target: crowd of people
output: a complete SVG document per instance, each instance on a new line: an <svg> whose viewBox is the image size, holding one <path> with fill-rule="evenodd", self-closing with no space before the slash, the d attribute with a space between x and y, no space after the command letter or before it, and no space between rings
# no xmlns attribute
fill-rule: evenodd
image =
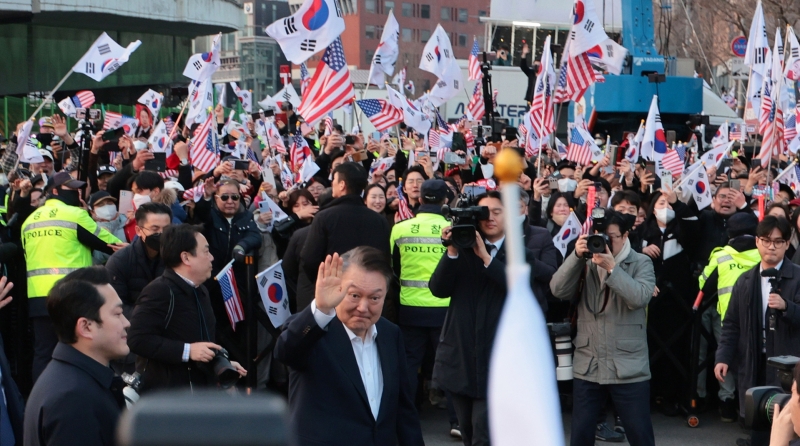
<svg viewBox="0 0 800 446"><path fill-rule="evenodd" d="M290 411L287 428L298 444L423 444L418 412L427 403L448 411L449 433L467 445L490 445L487 398L492 347L506 295L505 228L509 214L523 229L526 261L531 265L529 283L548 322L572 324L574 348L573 379L558 384L567 410L572 410L571 445L591 445L597 440L655 445L650 408L675 416L693 399L718 410L722 421L732 422L744 416L744 392L752 386L777 384L776 371L766 365L766 357L800 354L800 249L800 202L789 187L782 187L762 212L755 191L766 185L768 171L751 165L743 153L731 155L730 167L706 170L714 199L709 207L698 206L686 188L672 189L640 162L611 159L611 149L601 161L581 167L549 148L525 160L518 206L506 213L491 172L498 150L513 149L525 157L516 128L506 127L495 142L476 141L468 122L458 122L451 150L464 158L463 164L447 165L425 146L426 138L402 126L393 138L344 132L341 126L311 128L285 104L286 122L275 122L286 139L302 131L319 171L310 180L282 182L283 156L247 121L241 140L254 155L245 161L227 153L224 109L215 109L223 152L216 167L206 173L192 166L189 143L196 128L171 115L175 130L166 172L149 168L156 149L146 142L156 120L142 106L137 133L110 144L99 127L90 135L69 133L66 118L56 115L42 120L32 139L44 161L30 164L18 162L16 133L3 143L0 164L6 177L0 241L2 307L11 304L3 319L16 328L0 359L4 398L0 408L0 445L17 444L113 444L116 421L123 406L121 375L139 373L142 394L168 389L233 386L237 378L257 373L257 387L287 393ZM259 272L281 262L292 316L280 327L270 326L260 297L247 295L249 277L243 258L252 255ZM230 262L242 302L255 298L257 314L243 314L259 320L257 371L249 371L245 321L232 319L227 293L216 278ZM699 358L690 357L691 307L699 291L715 302L701 316L705 330ZM778 416L772 434L754 431L743 445L789 444L795 408ZM208 364L224 356L235 378L224 383ZM690 363L706 360L708 374L690 375ZM774 179L787 162L776 160L768 175ZM570 227L582 233L562 244ZM588 236L602 234L600 250Z"/></svg>

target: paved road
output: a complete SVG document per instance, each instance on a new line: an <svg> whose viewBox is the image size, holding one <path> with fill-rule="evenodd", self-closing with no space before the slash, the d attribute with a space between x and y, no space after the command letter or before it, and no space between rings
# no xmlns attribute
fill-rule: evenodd
<svg viewBox="0 0 800 446"><path fill-rule="evenodd" d="M744 436L744 432L740 429L738 423L722 423L715 412L707 412L700 415L700 427L692 429L688 427L682 417L666 417L658 413L653 413L652 418L654 426L656 443L659 446L734 446L736 439ZM427 446L459 446L461 441L450 437L446 411L434 408L430 404L426 404L420 415L425 442ZM570 414L564 414L564 424L565 438L569 438L569 432ZM597 446L628 445L628 443L610 443L598 442ZM535 432L531 432L531 439L535 439Z"/></svg>

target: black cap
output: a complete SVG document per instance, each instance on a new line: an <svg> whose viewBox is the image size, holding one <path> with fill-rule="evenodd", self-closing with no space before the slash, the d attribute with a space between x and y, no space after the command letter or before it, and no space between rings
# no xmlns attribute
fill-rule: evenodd
<svg viewBox="0 0 800 446"><path fill-rule="evenodd" d="M74 189L80 188L86 185L85 181L80 181L75 179L67 172L59 172L50 178L48 185L48 191L64 186L70 187Z"/></svg>
<svg viewBox="0 0 800 446"><path fill-rule="evenodd" d="M90 195L88 204L89 208L94 208L96 203L104 199L110 199L116 202L117 200L106 191L99 191Z"/></svg>
<svg viewBox="0 0 800 446"><path fill-rule="evenodd" d="M116 168L110 165L102 165L98 167L97 172L97 176L99 177L105 174L114 174L118 171L117 170Z"/></svg>
<svg viewBox="0 0 800 446"><path fill-rule="evenodd" d="M576 164L570 161L566 160L560 160L556 166L556 170L559 171L564 168L569 168L574 169L576 168Z"/></svg>
<svg viewBox="0 0 800 446"><path fill-rule="evenodd" d="M424 181L420 189L420 195L426 204L437 204L442 202L446 198L448 189L447 185L443 180L433 179Z"/></svg>
<svg viewBox="0 0 800 446"><path fill-rule="evenodd" d="M729 238L732 238L743 235L750 235L755 236L758 223L758 219L754 214L742 212L737 212L727 219L727 234Z"/></svg>

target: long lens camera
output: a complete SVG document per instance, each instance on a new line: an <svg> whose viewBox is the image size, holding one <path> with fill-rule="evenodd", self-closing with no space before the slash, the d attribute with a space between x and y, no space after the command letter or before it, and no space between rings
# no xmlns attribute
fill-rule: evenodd
<svg viewBox="0 0 800 446"><path fill-rule="evenodd" d="M782 387L770 386L760 386L747 389L745 396L745 418L744 423L746 428L758 431L770 431L774 416L774 407L777 403L782 410L790 399L793 379L793 370L800 358L793 356L768 357L767 364L777 369L777 374Z"/></svg>

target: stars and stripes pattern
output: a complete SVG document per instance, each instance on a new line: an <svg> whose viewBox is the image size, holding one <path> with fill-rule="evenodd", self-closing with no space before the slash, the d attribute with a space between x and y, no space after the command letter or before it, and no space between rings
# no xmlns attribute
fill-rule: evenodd
<svg viewBox="0 0 800 446"><path fill-rule="evenodd" d="M778 108L775 112L771 123L767 126L760 152L758 157L761 161L762 167L766 168L769 164L771 158L776 157L783 153L785 146L783 136L784 126L782 109Z"/></svg>
<svg viewBox="0 0 800 446"><path fill-rule="evenodd" d="M307 143L298 130L293 137L290 149L290 156L291 168L293 172L297 172L303 164L307 158L311 156L311 151Z"/></svg>
<svg viewBox="0 0 800 446"><path fill-rule="evenodd" d="M428 136L428 143L430 148L438 148L440 144L440 139L439 132L435 129L430 129Z"/></svg>
<svg viewBox="0 0 800 446"><path fill-rule="evenodd" d="M479 47L478 42L476 37L474 37L473 44L469 57L468 62L468 80L473 81L482 79L483 75L481 69L481 64L478 57L479 55Z"/></svg>
<svg viewBox="0 0 800 446"><path fill-rule="evenodd" d="M797 136L797 132L796 127L797 123L796 118L796 114L792 113L785 121L784 126L784 133L783 137L785 142L787 143L792 140Z"/></svg>
<svg viewBox="0 0 800 446"><path fill-rule="evenodd" d="M581 231L579 235L590 235L592 234L593 222L591 217L589 215L583 223L581 227Z"/></svg>
<svg viewBox="0 0 800 446"><path fill-rule="evenodd" d="M554 95L554 102L561 103L571 101L579 101L589 86L596 82L605 82L605 77L593 69L587 53L580 54L574 57L569 57L568 46L564 51L558 79Z"/></svg>
<svg viewBox="0 0 800 446"><path fill-rule="evenodd" d="M684 145L680 145L673 150L668 150L662 159L663 170L670 171L673 177L676 177L682 175L684 169L685 149ZM679 146L682 150L681 151L677 150Z"/></svg>
<svg viewBox="0 0 800 446"><path fill-rule="evenodd" d="M237 323L245 319L243 307L232 268L232 260L223 272L216 277L219 284L224 302L227 315L234 331Z"/></svg>
<svg viewBox="0 0 800 446"><path fill-rule="evenodd" d="M403 191L402 180L398 184L397 190L398 196L398 210L395 214L395 223L398 223L402 221L415 217L409 207Z"/></svg>
<svg viewBox="0 0 800 446"><path fill-rule="evenodd" d="M273 124L267 130L267 139L272 149L274 149L277 153L287 155L287 151L283 139L278 130Z"/></svg>
<svg viewBox="0 0 800 446"><path fill-rule="evenodd" d="M327 136L331 135L333 132L334 127L333 118L331 113L329 113L325 116L324 121L324 125L325 129L324 131L324 135Z"/></svg>
<svg viewBox="0 0 800 446"><path fill-rule="evenodd" d="M204 184L201 184L183 192L183 200L191 200L198 201L203 196L204 190Z"/></svg>
<svg viewBox="0 0 800 446"><path fill-rule="evenodd" d="M369 120L379 132L385 130L403 121L404 116L402 111L388 103L388 101L381 99L367 99L363 100L356 100L356 102Z"/></svg>
<svg viewBox="0 0 800 446"><path fill-rule="evenodd" d="M759 133L763 135L765 141L769 132L769 127L771 127L775 116L775 108L771 96L771 91L772 87L771 82L767 77L763 84L763 89L761 97L761 112L759 116Z"/></svg>
<svg viewBox="0 0 800 446"><path fill-rule="evenodd" d="M345 59L341 41L338 36L326 50L304 94L298 110L299 114L304 117L306 122L315 123L326 114L352 102L355 94L349 71Z"/></svg>
<svg viewBox="0 0 800 446"><path fill-rule="evenodd" d="M92 91L84 90L78 92L72 99L73 102L76 108L90 108L95 102L95 97Z"/></svg>
<svg viewBox="0 0 800 446"><path fill-rule="evenodd" d="M112 128L117 128L121 125L123 114L109 111L105 111L104 117L103 130L114 129Z"/></svg>
<svg viewBox="0 0 800 446"><path fill-rule="evenodd" d="M589 142L585 141L578 129L573 127L570 134L570 142L567 155L567 159L574 162L579 165L587 165L591 162L592 156Z"/></svg>
<svg viewBox="0 0 800 446"><path fill-rule="evenodd" d="M301 95L303 95L310 81L310 76L309 72L305 63L300 63L301 91Z"/></svg>
<svg viewBox="0 0 800 446"><path fill-rule="evenodd" d="M469 112L472 116L474 120L480 120L484 118L485 112L485 107L483 98L482 85L481 83L476 83L473 93L468 104L467 108Z"/></svg>
<svg viewBox="0 0 800 446"><path fill-rule="evenodd" d="M729 139L732 140L741 140L742 136L741 125L737 124L730 124L729 127Z"/></svg>
<svg viewBox="0 0 800 446"><path fill-rule="evenodd" d="M209 113L208 117L200 126L195 129L194 136L191 140L190 155L191 161L194 167L204 172L208 172L215 168L219 162L218 141L215 145L216 135L215 127L216 121L214 114Z"/></svg>

